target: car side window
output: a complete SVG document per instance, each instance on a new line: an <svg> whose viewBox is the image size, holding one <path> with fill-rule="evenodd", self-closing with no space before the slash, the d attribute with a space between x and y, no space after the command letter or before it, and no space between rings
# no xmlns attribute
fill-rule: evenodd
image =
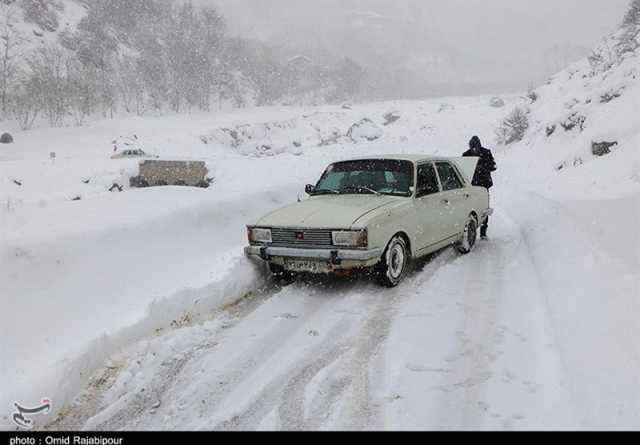
<svg viewBox="0 0 640 445"><path fill-rule="evenodd" d="M437 169L442 185L444 191L448 191L460 189L464 187L462 180L459 177L457 173L451 164L443 162L437 164Z"/></svg>
<svg viewBox="0 0 640 445"><path fill-rule="evenodd" d="M417 191L417 196L418 198L438 193L440 192L437 178L435 170L432 164L429 163L418 166Z"/></svg>

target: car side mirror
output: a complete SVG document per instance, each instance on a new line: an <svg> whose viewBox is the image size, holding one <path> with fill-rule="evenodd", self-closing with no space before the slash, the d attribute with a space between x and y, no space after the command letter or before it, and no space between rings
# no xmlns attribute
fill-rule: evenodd
<svg viewBox="0 0 640 445"><path fill-rule="evenodd" d="M311 195L315 192L315 186L309 184L305 186L305 190L306 194Z"/></svg>

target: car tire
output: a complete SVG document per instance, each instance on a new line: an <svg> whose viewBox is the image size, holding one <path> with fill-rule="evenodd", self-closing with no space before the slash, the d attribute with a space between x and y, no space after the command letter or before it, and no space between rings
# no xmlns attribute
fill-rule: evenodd
<svg viewBox="0 0 640 445"><path fill-rule="evenodd" d="M410 253L405 239L402 236L398 235L391 240L384 253L379 264L374 270L376 279L381 286L391 288L398 286L405 276L410 260Z"/></svg>
<svg viewBox="0 0 640 445"><path fill-rule="evenodd" d="M282 266L273 263L269 263L269 269L275 282L278 284L290 284L294 282L296 277L294 272L288 271Z"/></svg>
<svg viewBox="0 0 640 445"><path fill-rule="evenodd" d="M479 227L477 218L473 215L470 215L467 220L465 227L464 233L462 238L455 246L456 250L461 254L465 255L471 253L475 247L477 243L478 237L478 227Z"/></svg>

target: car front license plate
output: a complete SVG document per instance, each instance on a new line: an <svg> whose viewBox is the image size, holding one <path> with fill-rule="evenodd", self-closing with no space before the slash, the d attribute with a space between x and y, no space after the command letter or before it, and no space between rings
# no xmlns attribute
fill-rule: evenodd
<svg viewBox="0 0 640 445"><path fill-rule="evenodd" d="M304 260L285 260L285 269L296 272L304 272L315 273L320 274L329 272L329 267L328 263L324 262Z"/></svg>

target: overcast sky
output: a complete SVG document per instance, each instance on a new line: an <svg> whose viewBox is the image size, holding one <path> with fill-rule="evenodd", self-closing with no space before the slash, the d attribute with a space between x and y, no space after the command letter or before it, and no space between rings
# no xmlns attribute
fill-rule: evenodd
<svg viewBox="0 0 640 445"><path fill-rule="evenodd" d="M614 30L621 20L629 0L466 0L196 0L216 5L226 17L233 32L276 44L294 46L301 49L322 48L339 55L352 57L369 68L384 73L399 72L399 95L416 96L440 93L447 94L466 94L521 90L540 83L567 63L582 57L606 34ZM427 85L436 86L433 92Z"/></svg>

